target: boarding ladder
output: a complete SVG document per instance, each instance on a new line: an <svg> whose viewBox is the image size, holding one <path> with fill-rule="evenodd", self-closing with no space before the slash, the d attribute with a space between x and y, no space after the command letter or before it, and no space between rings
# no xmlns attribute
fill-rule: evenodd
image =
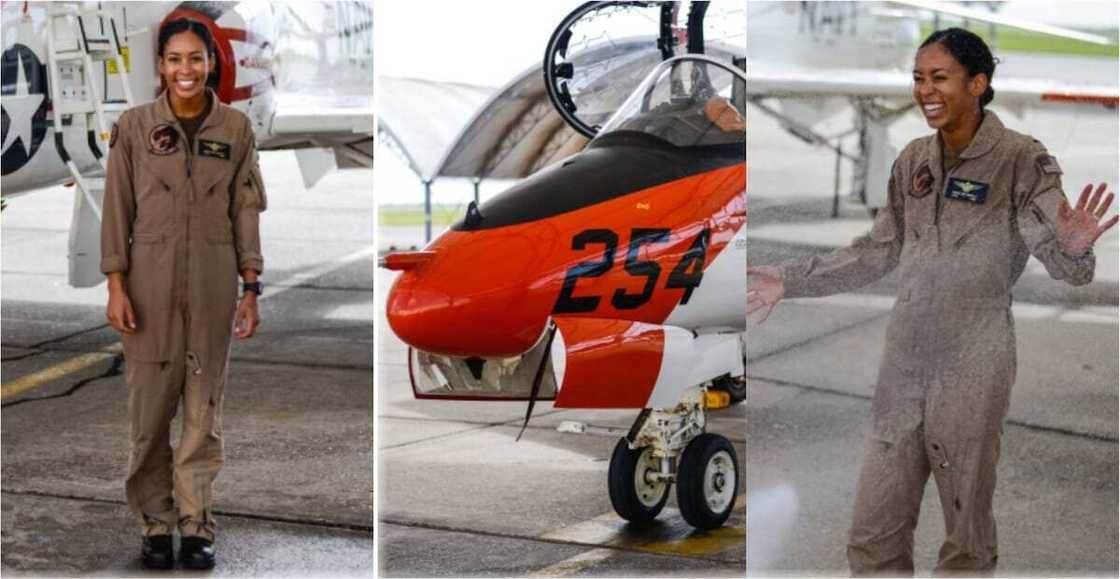
<svg viewBox="0 0 1120 579"><path fill-rule="evenodd" d="M47 37L49 85L52 107L55 144L60 157L67 167L77 188L69 242L70 284L76 287L90 287L103 281L100 271L99 232L111 127L122 112L133 105L131 88L120 44L120 30L109 12L93 8L85 8L81 2L49 3ZM123 99L110 99L99 91L97 68L102 68L106 94L113 76L121 84ZM78 164L75 159L78 153L88 159L87 150L97 162Z"/></svg>

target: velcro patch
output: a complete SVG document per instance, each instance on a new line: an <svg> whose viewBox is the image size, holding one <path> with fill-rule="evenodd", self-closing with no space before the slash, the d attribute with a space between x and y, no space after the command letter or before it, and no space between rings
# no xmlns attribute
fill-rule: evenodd
<svg viewBox="0 0 1120 579"><path fill-rule="evenodd" d="M231 147L229 144L201 139L198 139L198 155L203 156L226 160L230 160L231 154Z"/></svg>
<svg viewBox="0 0 1120 579"><path fill-rule="evenodd" d="M950 178L945 193L945 198L967 201L976 204L982 204L985 202L989 186L985 183L957 178Z"/></svg>
<svg viewBox="0 0 1120 579"><path fill-rule="evenodd" d="M1062 171L1055 157L1043 154L1045 155L1039 155L1036 161L1039 167L1044 173L1048 174L1061 175Z"/></svg>

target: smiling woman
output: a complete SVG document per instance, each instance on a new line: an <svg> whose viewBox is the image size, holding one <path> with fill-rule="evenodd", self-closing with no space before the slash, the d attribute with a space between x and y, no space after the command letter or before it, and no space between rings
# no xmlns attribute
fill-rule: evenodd
<svg viewBox="0 0 1120 579"><path fill-rule="evenodd" d="M985 108L995 95L989 85L996 65L988 47L973 33L955 28L932 33L917 51L913 68L913 98L935 134L914 140L899 154L890 172L887 206L879 212L869 232L830 254L749 269L748 311L765 310L763 317L784 297L818 297L858 289L899 268L899 294L886 330L886 346L873 394L871 431L859 477L846 555L853 575L914 573L913 544L924 487L931 474L937 485L945 523L945 540L938 554L937 572L990 573L998 559L993 501L1002 432L1016 370L1016 348L1011 291L1032 255L1040 261L1052 278L1081 286L1092 281L1096 261L1092 248L1097 239L1117 222L1116 216L1100 224L1114 198L1105 185L1085 187L1075 209L1066 203L1058 163L1037 140L1004 127L997 115Z"/></svg>
<svg viewBox="0 0 1120 579"><path fill-rule="evenodd" d="M220 103L206 83L214 66L212 41L207 28L197 21L179 19L164 23L159 35L159 73L166 90L156 101L125 111L113 129L102 221L102 269L109 281L108 320L123 336L129 393L130 461L126 489L128 502L143 528L142 559L145 567L167 569L174 565L171 535L176 527L181 532L181 560L188 569L210 569L215 564L211 485L223 462L221 410L233 328L239 338L251 338L259 323L256 299L262 288L256 278L262 270L258 215L267 206L257 163L254 134L247 116ZM173 465L169 430L181 397L184 405L183 429ZM245 280L243 297L237 300L237 274Z"/></svg>

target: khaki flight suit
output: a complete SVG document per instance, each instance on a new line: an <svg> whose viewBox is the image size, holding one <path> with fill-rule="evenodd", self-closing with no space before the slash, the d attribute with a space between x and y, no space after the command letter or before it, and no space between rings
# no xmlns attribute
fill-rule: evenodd
<svg viewBox="0 0 1120 579"><path fill-rule="evenodd" d="M895 161L890 179L888 205L879 212L869 233L833 253L782 265L786 297L819 296L857 289L900 266L899 291L886 333L886 344L872 401L873 425L860 475L847 555L853 574L913 572L913 534L926 481L932 472L937 484L947 534L939 554L938 571L991 571L997 560L996 524L991 513L1001 435L1016 367L1016 351L1010 292L1031 254L1039 259L1052 277L1079 286L1091 281L1096 261L1091 251L1080 257L1065 256L1054 237L1054 224L1063 195L1058 164L1037 141L1005 128L994 113L988 110L972 142L960 155L960 162L943 175L941 142L937 134L912 141Z"/></svg>
<svg viewBox="0 0 1120 579"><path fill-rule="evenodd" d="M216 527L211 511L211 485L223 462L221 410L241 270L263 271L259 234L259 212L266 208L266 199L259 173L253 128L245 115L220 103L211 91L211 110L196 133L193 151L164 93L157 101L125 111L113 129L103 212L101 269L104 273L123 272L138 326L135 333L123 335L129 393L130 461L126 492L130 507L141 520L145 535L169 534L177 525L183 535L213 539ZM173 458L169 430L181 397L184 405L181 439Z"/></svg>

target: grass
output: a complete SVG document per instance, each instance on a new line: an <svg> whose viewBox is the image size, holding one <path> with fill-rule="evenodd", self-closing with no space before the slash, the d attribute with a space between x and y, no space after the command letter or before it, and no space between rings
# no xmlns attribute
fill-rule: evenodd
<svg viewBox="0 0 1120 579"><path fill-rule="evenodd" d="M397 206L380 206L378 216L378 223L382 226L422 226L424 222L424 211L422 206L405 205ZM457 205L433 205L432 210L432 223L434 227L446 227L458 220L465 214L466 207Z"/></svg>
<svg viewBox="0 0 1120 579"><path fill-rule="evenodd" d="M1004 26L996 26L996 52L1016 52L1061 54L1087 56L1118 57L1118 30L1093 30L1088 32L1101 35L1112 39L1113 45L1102 45ZM974 24L970 29L990 43L990 27L985 24ZM921 29L921 38L925 38L933 31L932 23L924 22Z"/></svg>

